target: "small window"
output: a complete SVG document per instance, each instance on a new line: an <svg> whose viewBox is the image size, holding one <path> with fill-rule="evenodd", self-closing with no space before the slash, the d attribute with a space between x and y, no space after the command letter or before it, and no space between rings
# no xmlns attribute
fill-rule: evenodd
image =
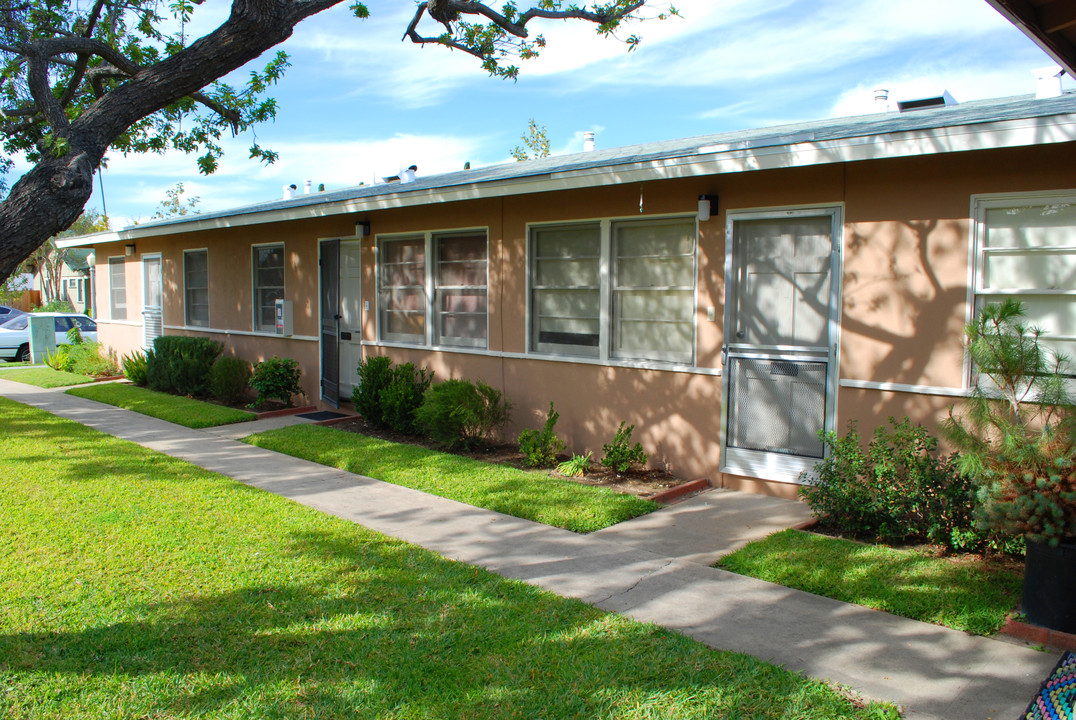
<svg viewBox="0 0 1076 720"><path fill-rule="evenodd" d="M460 236L434 237L437 253L437 266L435 276L435 323L436 333L435 344L487 347L487 241L484 234Z"/></svg>
<svg viewBox="0 0 1076 720"><path fill-rule="evenodd" d="M97 325L93 320L83 317L75 317L71 320L84 332L97 332Z"/></svg>
<svg viewBox="0 0 1076 720"><path fill-rule="evenodd" d="M380 335L383 340L403 342L425 343L426 294L425 290L426 268L425 237L383 241L380 245L379 258L379 289Z"/></svg>
<svg viewBox="0 0 1076 720"><path fill-rule="evenodd" d="M532 348L540 352L596 357L599 353L601 289L601 229L598 223L535 229L532 235L532 281L531 285L532 331Z"/></svg>
<svg viewBox="0 0 1076 720"><path fill-rule="evenodd" d="M109 271L110 305L110 317L114 320L125 320L127 316L125 269L125 260L121 256L108 259Z"/></svg>
<svg viewBox="0 0 1076 720"><path fill-rule="evenodd" d="M1076 218L1076 195L1066 197L1035 197L980 200L978 209L979 231L976 261L975 307L1010 298L1021 301L1027 317L1027 324L1043 330L1042 342L1049 348L1072 357L1076 354Z"/></svg>
<svg viewBox="0 0 1076 720"><path fill-rule="evenodd" d="M184 252L185 311L186 315L186 325L191 326L208 327L209 321L208 250L194 250Z"/></svg>
<svg viewBox="0 0 1076 720"><path fill-rule="evenodd" d="M54 328L56 333L65 333L72 328L72 321L70 317L62 316L58 316L54 318Z"/></svg>
<svg viewBox="0 0 1076 720"><path fill-rule="evenodd" d="M284 281L285 277L284 256L284 244L254 247L252 262L253 269L254 323L255 331L274 332L276 327L275 306L276 300L284 298Z"/></svg>

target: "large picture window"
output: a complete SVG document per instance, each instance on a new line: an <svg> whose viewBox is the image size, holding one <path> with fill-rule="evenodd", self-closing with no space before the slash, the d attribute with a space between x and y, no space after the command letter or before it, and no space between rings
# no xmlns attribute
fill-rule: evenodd
<svg viewBox="0 0 1076 720"><path fill-rule="evenodd" d="M383 239L379 244L378 290L380 339L385 341L486 348L488 344L488 246L485 232L431 233L416 237Z"/></svg>
<svg viewBox="0 0 1076 720"><path fill-rule="evenodd" d="M1014 196L978 199L976 208L977 232L975 284L975 307L1011 298L1021 302L1027 315L1027 323L1044 331L1042 341L1049 348L1072 357L1076 354L1076 193L1071 195L1031 196Z"/></svg>
<svg viewBox="0 0 1076 720"><path fill-rule="evenodd" d="M532 229L530 244L530 326L531 350L535 352L618 360L636 360L684 363L692 362L694 342L695 228L694 220L674 219L543 226Z"/></svg>
<svg viewBox="0 0 1076 720"><path fill-rule="evenodd" d="M185 321L188 326L208 327L209 323L209 294L208 271L208 250L192 250L184 252L184 263Z"/></svg>
<svg viewBox="0 0 1076 720"><path fill-rule="evenodd" d="M284 244L254 246L252 256L254 312L254 331L275 332L276 325L275 306L276 300L284 298L285 273L284 260Z"/></svg>
<svg viewBox="0 0 1076 720"><path fill-rule="evenodd" d="M114 257L108 259L109 273L109 296L110 318L114 320L125 320L127 316L125 265L124 257Z"/></svg>

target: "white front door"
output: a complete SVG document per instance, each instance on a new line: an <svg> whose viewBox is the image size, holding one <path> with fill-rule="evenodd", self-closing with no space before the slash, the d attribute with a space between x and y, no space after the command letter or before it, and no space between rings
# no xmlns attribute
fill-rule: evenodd
<svg viewBox="0 0 1076 720"><path fill-rule="evenodd" d="M145 349L151 349L155 338L163 335L163 284L161 255L146 255L142 257L143 273L143 309L144 345Z"/></svg>
<svg viewBox="0 0 1076 720"><path fill-rule="evenodd" d="M795 481L822 459L824 447L818 432L832 429L835 417L838 284L841 217L838 209L728 214L725 328L721 471L772 480Z"/></svg>
<svg viewBox="0 0 1076 720"><path fill-rule="evenodd" d="M342 318L340 322L340 393L342 398L349 399L354 388L358 383L358 366L362 356L361 243L360 241L342 241L341 247L340 284L341 310Z"/></svg>

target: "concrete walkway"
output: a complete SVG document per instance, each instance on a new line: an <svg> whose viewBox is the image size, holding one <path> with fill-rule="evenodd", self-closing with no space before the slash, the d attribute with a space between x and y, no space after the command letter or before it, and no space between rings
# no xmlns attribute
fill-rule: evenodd
<svg viewBox="0 0 1076 720"><path fill-rule="evenodd" d="M239 429L193 430L53 391L0 379L0 394L173 456L431 550L605 609L681 632L713 647L743 652L805 674L850 686L868 697L895 702L909 719L1006 720L1019 716L1058 658L1004 641L977 637L816 596L708 567L692 560L706 561L718 550L705 547L709 542L741 543L751 535L728 508L755 505L756 517L764 514L765 500L733 493L711 493L615 528L584 536L477 508L259 449L225 438ZM707 516L726 531L708 537ZM800 511L789 514L788 525Z"/></svg>

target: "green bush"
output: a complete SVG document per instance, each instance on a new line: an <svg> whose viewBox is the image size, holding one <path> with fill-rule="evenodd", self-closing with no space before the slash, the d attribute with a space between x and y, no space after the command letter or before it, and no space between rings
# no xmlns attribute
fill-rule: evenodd
<svg viewBox="0 0 1076 720"><path fill-rule="evenodd" d="M78 342L59 346L53 352L46 354L45 363L54 370L98 377L114 375L117 371L116 364L112 357L104 354L101 343L84 341L79 334Z"/></svg>
<svg viewBox="0 0 1076 720"><path fill-rule="evenodd" d="M518 437L519 450L523 455L525 465L529 467L551 467L556 464L558 454L567 446L556 434L554 428L560 416L555 410L551 400L548 416L542 429L525 429Z"/></svg>
<svg viewBox="0 0 1076 720"><path fill-rule="evenodd" d="M221 342L200 337L174 336L162 336L155 339L152 353L147 353L147 385L154 390L177 393L183 395L201 396L206 394L210 369L223 352L223 346Z"/></svg>
<svg viewBox="0 0 1076 720"><path fill-rule="evenodd" d="M32 312L36 313L41 312L62 312L71 313L75 312L74 308L68 300L64 299L55 299L33 309Z"/></svg>
<svg viewBox="0 0 1076 720"><path fill-rule="evenodd" d="M952 409L943 429L960 454L957 459L962 470L978 480L980 505L977 517L982 527L996 532L1051 545L1076 538L1076 400L1069 390L1073 369L1068 358L1045 347L1040 339L1043 332L1022 322L1026 316L1021 303L1010 299L998 304L987 304L965 329L972 363L982 377L960 413Z"/></svg>
<svg viewBox="0 0 1076 720"><path fill-rule="evenodd" d="M422 403L425 392L430 387L434 373L427 368L417 369L415 365L409 362L395 367L388 374L389 382L381 391L379 399L382 423L396 432L407 435L417 434L415 414Z"/></svg>
<svg viewBox="0 0 1076 720"><path fill-rule="evenodd" d="M449 448L463 447L470 448L489 439L494 428L503 425L509 417L510 403L503 397L501 392L481 381L473 382L457 379L452 379L432 385L426 393L422 404L416 412L417 424L436 441Z"/></svg>
<svg viewBox="0 0 1076 720"><path fill-rule="evenodd" d="M377 427L383 426L383 421L380 400L382 391L388 386L392 379L391 364L391 359L386 356L375 356L364 359L357 367L358 383L352 393L352 402L356 410L363 418L367 422Z"/></svg>
<svg viewBox="0 0 1076 720"><path fill-rule="evenodd" d="M635 425L625 426L627 422L622 420L611 444L603 444L603 451L604 455L599 464L612 469L619 473L626 472L635 466L644 466L648 459L648 455L643 451L641 444L637 442L632 447L631 438Z"/></svg>
<svg viewBox="0 0 1076 720"><path fill-rule="evenodd" d="M814 470L815 478L803 478L809 483L800 488L800 494L826 526L857 538L890 542L928 541L957 550L971 550L989 540L974 527L975 489L973 481L959 472L952 457L939 457L936 452L937 441L921 426L913 425L907 417L899 421L889 418L890 427L878 427L865 453L853 421L843 439L827 432L821 436L830 453Z"/></svg>
<svg viewBox="0 0 1076 720"><path fill-rule="evenodd" d="M246 359L230 356L221 356L209 371L208 387L213 397L226 404L233 405L240 403L245 397L249 389L252 372L251 364Z"/></svg>
<svg viewBox="0 0 1076 720"><path fill-rule="evenodd" d="M141 351L136 351L129 355L123 355L121 362L123 375L132 383L136 385L143 386L147 386L147 365L148 355L152 354L152 351L143 352Z"/></svg>
<svg viewBox="0 0 1076 720"><path fill-rule="evenodd" d="M270 400L278 400L286 406L291 407L291 397L301 393L300 379L301 371L297 362L290 358L280 358L275 356L254 365L249 385L258 392L257 404L261 405Z"/></svg>
<svg viewBox="0 0 1076 720"><path fill-rule="evenodd" d="M44 359L44 363L49 367L57 371L64 372L69 372L73 362L69 356L67 345L59 345L52 352L46 351Z"/></svg>

